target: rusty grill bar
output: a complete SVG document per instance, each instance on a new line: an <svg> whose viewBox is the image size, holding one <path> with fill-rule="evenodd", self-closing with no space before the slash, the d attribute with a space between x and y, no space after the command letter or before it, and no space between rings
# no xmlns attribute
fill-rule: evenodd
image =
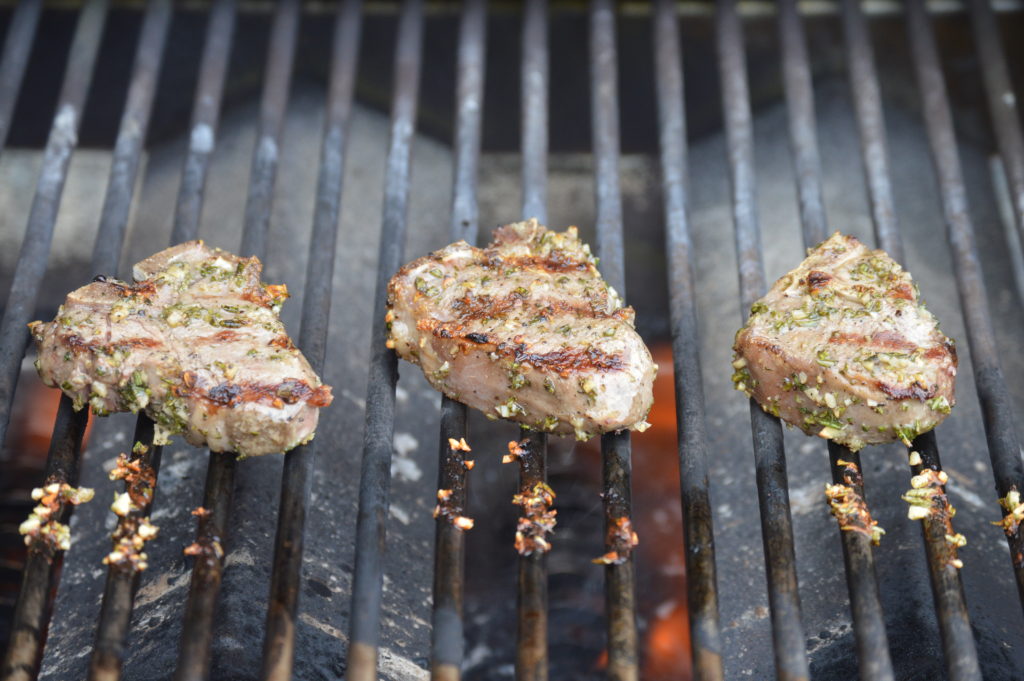
<svg viewBox="0 0 1024 681"><path fill-rule="evenodd" d="M699 352L694 243L690 234L687 143L679 17L704 12L670 0L658 0L650 10L664 203L681 488L694 677L703 681L723 679L723 656L708 470L708 444ZM352 681L377 679L397 374L395 353L385 348L384 307L387 281L404 260L413 139L416 129L425 16L423 0L403 2L398 24L358 511L347 676ZM996 487L1001 498L1024 487L1013 410L998 358L944 79L924 0L905 1L908 38L952 252ZM93 0L80 13L24 239L0 329L0 443L6 434L30 319L44 274L63 187L103 34L109 3ZM343 0L337 10L299 344L319 374L324 368L344 168L364 9L360 0ZM750 415L777 676L787 681L809 678L781 424L751 401ZM740 5L734 0L721 0L714 6L714 29L721 86L741 297L744 311L766 291L754 165L754 136ZM619 179L619 104L615 4L596 0L589 5L589 53L597 239L602 274L621 295L625 293L623 210ZM117 272L173 8L170 0L148 0L91 263L95 272ZM292 678L306 512L320 443L301 446L284 458L261 678ZM889 169L882 100L862 4L856 0L838 2L875 238L896 260L904 259ZM279 150L303 8L298 0L276 3L244 221L242 252L265 258ZM487 0L470 0L461 7L454 131L455 173L449 236L475 243L479 236L477 192L482 133L488 11ZM828 235L809 60L798 1L780 0L777 9L783 79L804 244L813 246ZM234 0L217 0L210 10L171 243L196 239L238 11ZM546 222L549 65L548 2L531 0L523 7L521 79L522 215ZM987 0L967 0L992 117L1018 227L1024 235L1024 147L1016 105L992 7ZM982 678L960 574L941 521L926 518L921 529L948 674L953 681ZM435 529L431 678L460 679L464 656L464 532L440 516ZM882 681L894 678L870 539L858 533L840 532L861 678ZM34 544L29 549L9 646L0 673L2 679L36 679L59 561ZM214 615L224 566L223 554L210 553L194 562L175 681L208 679ZM519 560L516 679L548 678L547 559L540 552ZM609 679L639 678L633 555L605 568ZM139 574L110 567L89 670L89 679L118 679ZM23 0L14 11L0 60L0 149L4 143L43 7L39 0ZM230 454L210 453L198 543L209 548L229 536L236 461ZM629 434L601 437L606 551L614 549L609 528L631 515ZM465 454L448 444L468 435L466 406L444 398L440 415L438 481L460 509L468 504ZM76 413L62 396L47 460L46 481L76 484L88 411ZM546 436L523 432L520 488L547 480ZM922 459L910 471L941 470L936 435L927 432L912 443ZM1024 600L1024 535L1007 537L1020 596ZM857 455L829 443L832 480L843 481L839 459L861 463ZM153 423L140 415L133 441L152 442ZM162 448L153 446L143 460L158 470Z"/></svg>

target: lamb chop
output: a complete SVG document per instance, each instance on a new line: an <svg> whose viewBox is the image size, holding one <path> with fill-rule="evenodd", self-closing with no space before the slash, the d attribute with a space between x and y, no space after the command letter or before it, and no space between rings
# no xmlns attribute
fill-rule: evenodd
<svg viewBox="0 0 1024 681"><path fill-rule="evenodd" d="M634 312L600 276L588 246L579 239L575 227L558 234L531 220L497 228L493 243L483 250L461 241L405 265L389 282L388 293L389 344L402 358L420 365L429 383L449 397L485 412L490 419L505 418L541 431L588 439L596 434L625 429L643 430L653 401L652 388L657 367L634 326Z"/></svg>
<svg viewBox="0 0 1024 681"><path fill-rule="evenodd" d="M262 266L258 258L243 258L195 241L173 246L136 264L133 284L103 277L69 294L53 322L29 324L38 349L37 370L47 386L59 387L72 399L76 410L89 406L95 414L143 410L156 422L161 439L180 432L189 443L246 456L286 451L313 438L319 409L331 403L331 387L323 385L304 357L288 337L278 315L288 290L283 286L266 286L260 280Z"/></svg>
<svg viewBox="0 0 1024 681"><path fill-rule="evenodd" d="M867 445L901 440L906 443L940 423L955 404L954 388L957 360L954 343L940 331L936 319L925 307L910 276L882 250L871 251L854 238L837 233L812 250L798 267L778 280L763 298L753 305L748 322L736 335L733 380L736 388L751 396L768 412L805 431L838 442L856 451Z"/></svg>

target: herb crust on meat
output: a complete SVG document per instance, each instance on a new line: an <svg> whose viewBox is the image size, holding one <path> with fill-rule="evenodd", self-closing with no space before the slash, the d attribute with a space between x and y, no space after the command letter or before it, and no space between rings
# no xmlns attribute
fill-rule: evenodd
<svg viewBox="0 0 1024 681"><path fill-rule="evenodd" d="M234 451L240 456L282 452L313 439L320 408L331 404L331 389L322 382L287 335L278 313L288 294L284 286L267 286L260 281L262 266L258 258L242 258L193 240L170 248L139 262L133 270L134 284L103 277L70 293L52 323L34 322L29 326L38 349L37 369L45 384L62 389L73 401L76 411L88 405L95 414L144 410L157 424L161 443L170 435L181 434L193 445L205 445L214 451Z"/></svg>
<svg viewBox="0 0 1024 681"><path fill-rule="evenodd" d="M573 227L561 233L547 230L534 219L501 227L494 232L494 242L483 250L460 241L405 265L390 281L388 289L388 345L406 360L420 365L430 384L449 397L485 412L490 419L505 418L544 432L575 435L579 439L626 428L641 430L653 401L652 388L657 366L633 325L634 312L600 276L596 261Z"/></svg>
<svg viewBox="0 0 1024 681"><path fill-rule="evenodd" d="M757 401L764 410L805 431L838 442L856 451L867 445L900 440L908 444L914 437L937 426L955 405L954 387L957 363L954 343L940 331L936 319L926 308L910 275L882 250L869 250L855 238L837 233L808 252L808 257L794 270L780 278L763 298L753 305L749 319L736 335L733 380L735 387Z"/></svg>

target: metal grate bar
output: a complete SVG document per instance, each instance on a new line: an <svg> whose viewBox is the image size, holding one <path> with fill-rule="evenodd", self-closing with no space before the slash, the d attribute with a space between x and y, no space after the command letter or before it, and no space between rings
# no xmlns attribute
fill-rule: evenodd
<svg viewBox="0 0 1024 681"><path fill-rule="evenodd" d="M386 164L383 212L371 344L363 456L360 475L360 490L356 535L356 551L352 598L347 672L349 681L376 680L383 579L383 561L390 488L390 468L393 446L397 355L385 346L387 331L385 323L386 289L389 279L402 263L406 233L412 149L420 78L423 25L423 0L411 0L403 5L397 35L390 137Z"/></svg>
<svg viewBox="0 0 1024 681"><path fill-rule="evenodd" d="M454 182L450 234L452 239L476 243L478 231L478 211L477 192L484 89L487 16L487 0L471 0L464 5L461 18L457 68ZM463 604L464 566L464 531L454 525L449 518L440 515L436 521L431 652L431 678L444 681L455 681L461 677L461 667L464 655ZM467 505L467 473L465 452L449 446L449 439L460 440L468 435L466 406L443 396L442 400L439 451L438 489L451 490L450 503L463 510Z"/></svg>
<svg viewBox="0 0 1024 681"><path fill-rule="evenodd" d="M919 0L909 0L907 4L907 20L914 66L922 99L922 108L940 191L942 205L954 258L954 266L974 369L977 390L998 494L1003 498L1013 489L1024 490L1024 463L1019 456L1020 446L1014 421L1015 417L999 361L983 278L970 217L950 108L937 51L925 9ZM1019 529L1007 538L1020 597L1024 600L1024 536Z"/></svg>
<svg viewBox="0 0 1024 681"><path fill-rule="evenodd" d="M976 47L978 51L992 122L1007 178L1007 184L1018 229L1024 235L1024 138L1021 130L1020 113L1009 75L999 30L989 0L968 0Z"/></svg>
<svg viewBox="0 0 1024 681"><path fill-rule="evenodd" d="M804 30L795 0L780 0L778 7L778 22L785 96L788 112L789 131L796 173L800 212L804 244L809 247L824 241L829 233L821 183L822 172L818 144L813 88Z"/></svg>
<svg viewBox="0 0 1024 681"><path fill-rule="evenodd" d="M338 9L335 26L327 111L321 156L305 293L300 330L299 344L317 374L322 374L325 362L334 267L343 183L345 154L356 74L361 26L362 3L358 0L347 0ZM303 550L306 510L309 501L315 460L320 446L315 441L290 451L285 457L267 620L262 679L291 679L294 654L294 638Z"/></svg>
<svg viewBox="0 0 1024 681"><path fill-rule="evenodd" d="M200 65L199 80L191 118L190 144L184 165L175 211L171 242L176 244L198 238L201 210L210 160L215 143L225 80L227 72L236 18L235 0L215 0L211 10Z"/></svg>
<svg viewBox="0 0 1024 681"><path fill-rule="evenodd" d="M51 596L57 585L53 582L63 556L52 556L36 545L29 546L23 573L23 578L13 618L9 643L0 672L3 681L31 681L37 677L43 641L51 613ZM88 411L75 413L71 406L62 404L57 415L47 459L45 484L65 482L73 486L77 485L80 462L79 454L87 423ZM67 524L72 510L69 504L61 512L57 521ZM85 418L79 417L84 412Z"/></svg>
<svg viewBox="0 0 1024 681"><path fill-rule="evenodd" d="M800 206L804 245L809 248L825 240L828 234L827 217L823 201L813 89L804 31L795 0L781 0L778 13L784 85ZM859 668L863 678L890 681L894 678L874 562L871 538L861 533L844 531L839 528L856 639ZM866 502L867 498L862 479L847 481L845 473L846 462L861 470L860 455L830 441L828 449L833 483L849 485Z"/></svg>
<svg viewBox="0 0 1024 681"><path fill-rule="evenodd" d="M208 678L213 615L223 570L223 552L220 542L226 535L235 480L236 456L230 452L210 452L203 503L210 513L200 517L196 541L207 550L195 562L186 609L176 679ZM295 2L279 3L273 20L258 134L252 164L242 240L242 252L265 260L267 234L277 166L277 154L288 95L298 27L300 6ZM195 238L202 204L202 195L217 121L234 19L234 5L223 2L217 9L219 13L211 18L201 70L199 93L193 116L193 134L178 203L181 222L176 221L175 236ZM203 101L208 91L212 98Z"/></svg>
<svg viewBox="0 0 1024 681"><path fill-rule="evenodd" d="M963 586L959 571L952 563L955 557L954 549L946 539L947 527L937 519L929 517L923 520L922 529L930 578L949 677L953 681L982 679L975 642L968 616ZM913 441L913 450L921 455L921 464L910 467L913 475L920 475L925 469L942 470L935 433L931 431L920 436Z"/></svg>
<svg viewBox="0 0 1024 681"><path fill-rule="evenodd" d="M2 58L0 58L0 151L5 146L17 98L25 73L43 5L42 0L22 0L15 10L5 38Z"/></svg>
<svg viewBox="0 0 1024 681"><path fill-rule="evenodd" d="M608 0L595 0L590 6L591 97L595 172L597 250L604 278L620 295L625 296L625 276L622 207L619 179L619 119L614 5ZM638 679L637 635L633 555L631 551L605 567L605 584L608 636L608 679ZM621 541L615 541L616 531L631 532L631 455L629 431L604 434L601 439L603 466L603 493L606 539L605 552L621 550Z"/></svg>
<svg viewBox="0 0 1024 681"><path fill-rule="evenodd" d="M150 0L139 37L139 46L118 135L114 149L109 181L100 219L93 258L96 273L116 274L124 239L141 155L151 114L153 101L172 13L171 0Z"/></svg>
<svg viewBox="0 0 1024 681"><path fill-rule="evenodd" d="M809 676L796 573L792 521L790 511L786 465L780 420L765 413L752 399L750 407L756 474L771 614L777 675L784 681L806 680ZM752 121L741 24L736 13L735 0L724 0L718 4L716 14L717 45L721 78L732 191L742 310L745 321L750 306L767 290L761 252L759 219L757 215Z"/></svg>
<svg viewBox="0 0 1024 681"><path fill-rule="evenodd" d="M522 36L521 97L522 210L524 218L535 218L542 223L547 222L548 89L549 85L548 0L531 0L524 8ZM520 556L518 560L517 604L517 645L515 671L517 681L545 681L548 677L548 583L547 554L539 551L529 556ZM524 430L520 463L519 489L527 493L538 484L547 482L547 433Z"/></svg>
<svg viewBox="0 0 1024 681"><path fill-rule="evenodd" d="M903 246L897 222L891 185L885 129L879 85L865 20L857 0L843 0L842 17L849 72L876 240L881 247L899 262L904 261ZM951 568L953 549L945 538L946 527L937 518L927 517L922 522L922 531L941 635L949 669L977 669L977 654L968 619L962 582L958 570ZM910 468L915 476L925 469L942 470L935 434L931 431L914 439L911 449L920 455L922 464ZM967 658L962 663L952 661Z"/></svg>
<svg viewBox="0 0 1024 681"><path fill-rule="evenodd" d="M197 238L207 172L214 144L235 19L234 0L219 0L211 10L200 66L199 81L193 107L190 144L183 169L182 180L177 201L171 243L180 243ZM223 573L223 557L202 555L195 561L185 611L175 681L188 681L208 678L214 611ZM199 517L197 541L202 545L222 540L226 536L228 518L233 496L235 457L230 454L210 453L202 507L209 512Z"/></svg>
<svg viewBox="0 0 1024 681"><path fill-rule="evenodd" d="M875 569L871 538L861 533L844 531L840 527L840 532L855 635L859 670L863 679L893 681L894 675ZM833 484L846 484L867 503L866 493L862 481L847 479L843 472L847 464L853 464L859 470L863 470L859 454L829 442L828 449Z"/></svg>
<svg viewBox="0 0 1024 681"><path fill-rule="evenodd" d="M116 272L132 197L138 165L152 107L152 103L171 14L170 1L159 0L150 5L140 36L140 48L138 52L114 154L111 172L92 259L93 270L99 272ZM75 413L70 399L62 394L51 444L51 455L47 465L47 482L62 482L76 484L82 438L90 416L87 409ZM48 561L44 566L27 565L25 580L26 601L37 604L31 617L39 622L39 632L45 627L45 611L36 609L45 602L32 597L33 591L50 583L54 570ZM37 656L38 640L34 639L21 654Z"/></svg>
<svg viewBox="0 0 1024 681"><path fill-rule="evenodd" d="M0 444L5 440L10 414L10 408L19 376L21 363L29 337L26 326L34 309L40 285L45 272L54 227L72 152L77 144L77 135L82 113L93 74L107 13L107 0L99 0L85 5L80 15L69 55L64 79L25 233L0 328Z"/></svg>
<svg viewBox="0 0 1024 681"><path fill-rule="evenodd" d="M88 671L88 681L114 681L120 679L127 635L129 630L135 595L138 588L140 573L132 564L110 563L103 596L98 628ZM150 445L149 449L136 458L140 465L152 469L154 477L153 496L156 491L155 479L158 474L163 447ZM139 417L132 441L136 443L152 443L154 434L154 422L148 418ZM149 516L153 497L143 509L132 511L117 522L119 528L129 521L133 522Z"/></svg>
<svg viewBox="0 0 1024 681"><path fill-rule="evenodd" d="M873 225L878 245L898 262L904 262L903 247L896 218L887 148L887 139L878 79L864 15L859 0L842 0L842 20L853 103L855 110Z"/></svg>
<svg viewBox="0 0 1024 681"><path fill-rule="evenodd" d="M548 628L548 578L546 553L537 551L529 556L520 556L518 564L517 618L517 645L515 671L517 681L545 681L549 675L547 634ZM546 434L524 431L523 437L519 443L522 453L519 457L520 471L519 485L521 491L533 490L536 484L547 482Z"/></svg>
<svg viewBox="0 0 1024 681"><path fill-rule="evenodd" d="M199 517L196 542L207 551L196 558L191 577L189 593L186 603L178 659L174 677L175 681L206 680L209 676L210 653L212 645L214 611L223 573L223 554L218 555L214 546L224 539L227 529L227 523L233 496L234 471L236 459L229 454L220 465L213 465L215 454L211 453L204 489L203 508L209 513Z"/></svg>
<svg viewBox="0 0 1024 681"><path fill-rule="evenodd" d="M549 58L548 4L547 0L528 0L524 8L522 46L522 71L521 75L522 115L521 147L522 159L522 205L524 218L535 217L539 222L547 224L547 179Z"/></svg>
<svg viewBox="0 0 1024 681"><path fill-rule="evenodd" d="M102 607L89 672L89 679L115 679L120 678L124 652L124 644L131 621L131 613L138 584L137 574L112 567L108 574L108 588L104 591ZM279 14L275 16L273 33L271 40L270 57L281 57L280 50L288 50L288 60L294 50L294 38L290 44L281 38L282 24L294 34L297 23L297 8L288 3L283 3ZM232 484L233 462L226 461L231 455L211 454L209 477L220 482L228 491ZM144 415L140 415L136 427L135 442L151 442L153 435L153 422ZM152 446L149 456L153 457L155 468L159 470L161 451L160 446ZM277 101L272 100L269 107L264 107L263 116L277 114L279 121L284 115L273 108ZM255 230L266 230L267 219L252 226L246 225L245 236ZM266 191L272 191L274 163L268 171L270 186ZM287 10L292 10L294 14L291 26L287 21ZM287 82L284 87L286 96L280 103L282 111L287 97ZM229 505L229 499L217 500L220 505ZM144 439L139 439L139 434L144 435Z"/></svg>
<svg viewBox="0 0 1024 681"><path fill-rule="evenodd" d="M173 8L170 0L153 0L148 4L140 33L132 79L117 141L94 254L94 265L116 271L130 210L139 159L144 142ZM108 572L96 637L89 668L89 679L118 679L120 675L125 640L129 627L133 602L139 579L138 572L131 567L112 564ZM153 423L141 414L137 421L134 442L152 443ZM158 472L162 447L153 446L137 460ZM132 511L132 518L149 516L148 506L140 512ZM62 406L68 398L62 396Z"/></svg>
<svg viewBox="0 0 1024 681"><path fill-rule="evenodd" d="M673 350L683 532L686 545L687 599L692 645L693 676L698 681L723 681L723 672L712 514L709 490L706 425L699 352L700 348L692 244L688 213L688 166L682 59L677 19L671 0L658 0L652 20L653 24L663 191L665 199L666 245L670 287L670 313Z"/></svg>
<svg viewBox="0 0 1024 681"><path fill-rule="evenodd" d="M266 243L278 162L280 141L290 86L301 8L300 0L282 0L278 5L274 17L261 104L259 128L253 156L249 191L246 202L241 251L243 255L253 254L263 260L266 254Z"/></svg>
<svg viewBox="0 0 1024 681"><path fill-rule="evenodd" d="M69 160L77 135L78 115L83 106L105 21L106 7L94 3L80 15L69 59L69 66L49 142L17 271L27 268L19 288L16 280L10 295L17 302L19 296L32 296L21 300L22 308L14 313L21 318L11 322L11 340L0 334L0 365L9 362L14 371L10 374L9 391L0 407L0 444L6 429L8 412L25 346L24 324L34 308L36 295L44 272L50 241ZM29 547L11 629L12 633L0 672L3 681L36 679L43 640L50 616L52 584L62 557L51 555L37 545ZM76 486L79 472L79 454L88 418L88 411L74 412L69 399L62 397L48 454L45 484L63 482ZM59 521L66 523L71 515L71 507L65 507ZM5 330L12 308L9 302L4 323ZM98 247L93 257L94 264L99 264ZM86 79L86 84L70 83L76 79ZM24 258L32 258L35 262L25 263Z"/></svg>

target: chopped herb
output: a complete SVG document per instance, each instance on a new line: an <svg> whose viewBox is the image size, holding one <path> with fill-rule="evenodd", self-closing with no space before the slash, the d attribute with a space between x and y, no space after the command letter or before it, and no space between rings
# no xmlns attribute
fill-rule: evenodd
<svg viewBox="0 0 1024 681"><path fill-rule="evenodd" d="M948 400L945 396L937 396L926 401L927 406L934 411L945 414L949 414L951 410L951 406Z"/></svg>

